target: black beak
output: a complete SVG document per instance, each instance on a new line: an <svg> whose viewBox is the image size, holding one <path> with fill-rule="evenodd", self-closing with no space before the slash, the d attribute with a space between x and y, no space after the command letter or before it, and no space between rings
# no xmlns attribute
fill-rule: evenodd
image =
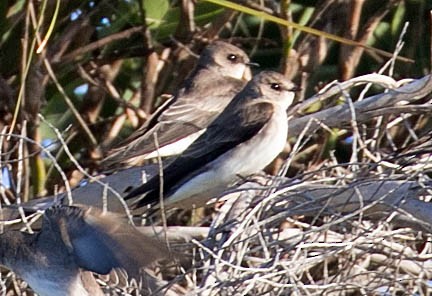
<svg viewBox="0 0 432 296"><path fill-rule="evenodd" d="M294 87L290 89L290 91L297 92L301 91L302 89L302 88L298 86L294 86Z"/></svg>
<svg viewBox="0 0 432 296"><path fill-rule="evenodd" d="M245 65L253 67L259 67L261 66L257 63L252 62L249 62L245 63Z"/></svg>

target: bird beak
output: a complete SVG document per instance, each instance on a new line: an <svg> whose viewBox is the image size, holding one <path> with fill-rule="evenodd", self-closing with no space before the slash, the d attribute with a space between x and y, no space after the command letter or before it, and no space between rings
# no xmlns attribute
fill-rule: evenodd
<svg viewBox="0 0 432 296"><path fill-rule="evenodd" d="M247 66L254 67L259 67L261 66L257 63L253 62L249 62L245 63Z"/></svg>
<svg viewBox="0 0 432 296"><path fill-rule="evenodd" d="M302 91L302 88L296 85L295 87L294 85L294 87L289 90L293 92L298 92Z"/></svg>

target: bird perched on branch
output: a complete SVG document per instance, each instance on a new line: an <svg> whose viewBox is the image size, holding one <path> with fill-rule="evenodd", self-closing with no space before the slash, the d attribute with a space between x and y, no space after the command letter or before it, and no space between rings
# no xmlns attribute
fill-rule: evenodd
<svg viewBox="0 0 432 296"><path fill-rule="evenodd" d="M0 235L0 264L5 266L21 276L32 288L35 292L42 296L77 295L104 295L95 280L91 272L102 274L107 274L115 268L120 268L127 272L128 276L140 280L142 268L167 255L167 249L160 243L154 239L146 236L115 214L100 211L94 208L85 208L73 206L56 206L45 210L41 230L37 233L26 233L18 231L8 231Z"/></svg>
<svg viewBox="0 0 432 296"><path fill-rule="evenodd" d="M201 206L212 198L217 197L222 193L240 176L245 176L260 171L272 161L283 149L286 143L288 127L286 109L292 104L297 87L278 72L264 71L252 79L235 97L222 113L208 126L205 132L179 156L163 168L162 174L153 177L127 194L125 199L137 198L134 202L135 208L158 202L162 193L165 207L190 208L194 205ZM163 183L161 187L161 178Z"/></svg>
<svg viewBox="0 0 432 296"><path fill-rule="evenodd" d="M250 76L250 60L244 51L237 47L228 43L220 41L215 41L204 49L200 56L195 68L172 99L168 101L157 110L144 126L140 128L116 148L109 152L108 156L102 161L102 166L109 168L121 165L139 165L145 159L175 155L181 153L197 138L202 134L211 121L218 116L236 94L243 88Z"/></svg>

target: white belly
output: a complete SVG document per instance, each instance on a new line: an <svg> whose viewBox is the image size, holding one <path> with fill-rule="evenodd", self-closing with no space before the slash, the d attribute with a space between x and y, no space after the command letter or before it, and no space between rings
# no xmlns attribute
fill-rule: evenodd
<svg viewBox="0 0 432 296"><path fill-rule="evenodd" d="M207 166L209 170L191 179L178 189L164 201L166 205L182 208L189 208L194 204L197 206L203 206L208 200L222 194L227 188L230 185L237 180L237 175L246 176L257 172L263 169L275 159L285 146L288 132L287 117L285 112L279 111L274 116L265 128L260 131L257 135L233 149L225 153L213 161Z"/></svg>

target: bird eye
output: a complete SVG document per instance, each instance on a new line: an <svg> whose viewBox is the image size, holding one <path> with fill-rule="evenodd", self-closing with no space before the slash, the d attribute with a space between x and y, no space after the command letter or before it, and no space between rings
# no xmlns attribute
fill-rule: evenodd
<svg viewBox="0 0 432 296"><path fill-rule="evenodd" d="M238 57L234 54L229 54L227 57L228 60L232 62L235 62L236 61Z"/></svg>
<svg viewBox="0 0 432 296"><path fill-rule="evenodd" d="M280 84L278 83L271 83L270 87L275 90L278 91L280 91L282 89Z"/></svg>

